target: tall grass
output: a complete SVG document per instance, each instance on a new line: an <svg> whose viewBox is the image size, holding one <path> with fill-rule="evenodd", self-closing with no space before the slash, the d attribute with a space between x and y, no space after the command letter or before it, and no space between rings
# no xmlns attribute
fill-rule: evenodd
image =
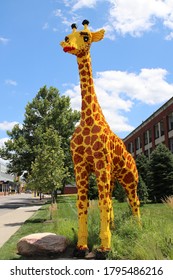
<svg viewBox="0 0 173 280"><path fill-rule="evenodd" d="M115 227L112 231L112 240L111 251L108 257L109 259L126 260L162 260L166 259L173 260L173 216L172 199L169 198L161 204L148 204L141 207L141 215L142 229L138 225L136 219L131 215L131 211L127 203L119 203L115 201L113 205L115 217L114 219ZM69 246L74 248L76 246L77 238L78 222L76 204L76 196L59 196L56 209L56 207L51 208L50 204L44 206L39 210L28 220L24 224L10 239L0 250L0 259L17 259L22 258L17 255L16 245L20 238L31 233L40 232L53 232L67 237L69 241ZM99 236L100 226L100 214L98 206L98 201L90 201L88 212L88 244L90 250L99 246L100 242Z"/></svg>

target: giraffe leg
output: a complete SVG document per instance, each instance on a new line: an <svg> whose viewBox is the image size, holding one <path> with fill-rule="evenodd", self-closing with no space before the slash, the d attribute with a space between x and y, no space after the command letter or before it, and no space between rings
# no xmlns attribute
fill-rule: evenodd
<svg viewBox="0 0 173 280"><path fill-rule="evenodd" d="M78 221L78 238L77 247L74 252L74 256L76 257L83 258L88 250L87 242L88 234L87 220L88 198L88 174L86 170L82 170L80 173L76 174L77 195L77 201Z"/></svg>
<svg viewBox="0 0 173 280"><path fill-rule="evenodd" d="M110 176L109 172L106 171L106 169L107 171L106 166L101 173L100 171L99 174L101 175L97 176L97 181L99 193L99 198L100 216L101 222L100 227L100 231L101 247L100 247L103 251L107 251L110 250L111 246L111 233L110 229L111 211L112 205L110 197Z"/></svg>
<svg viewBox="0 0 173 280"><path fill-rule="evenodd" d="M111 185L110 198L110 228L113 229L115 228L114 217L114 213L112 201L112 195L114 187L114 181L111 181Z"/></svg>
<svg viewBox="0 0 173 280"><path fill-rule="evenodd" d="M139 224L140 224L140 212L139 208L140 204L137 194L137 187L138 183L135 179L130 182L127 182L129 183L120 180L121 185L124 187L127 194L128 200L132 210L132 214L136 217ZM133 178L132 174L131 177L132 178Z"/></svg>

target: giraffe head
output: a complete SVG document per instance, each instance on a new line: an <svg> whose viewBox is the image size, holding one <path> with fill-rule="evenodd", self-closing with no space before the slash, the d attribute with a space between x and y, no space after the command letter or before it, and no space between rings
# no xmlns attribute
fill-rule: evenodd
<svg viewBox="0 0 173 280"><path fill-rule="evenodd" d="M64 52L67 52L74 55L79 56L83 55L88 53L92 42L97 42L103 39L105 30L103 29L100 30L95 32L91 32L88 28L89 22L88 20L85 20L81 23L84 25L84 29L80 31L77 31L77 27L74 23L71 25L72 29L72 33L66 36L64 42L63 40L60 44L63 48Z"/></svg>

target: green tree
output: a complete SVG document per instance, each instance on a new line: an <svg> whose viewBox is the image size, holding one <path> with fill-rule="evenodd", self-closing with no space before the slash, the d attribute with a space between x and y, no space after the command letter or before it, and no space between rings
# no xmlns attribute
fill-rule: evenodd
<svg viewBox="0 0 173 280"><path fill-rule="evenodd" d="M88 199L91 200L98 199L98 190L96 178L95 174L92 173L89 177L89 182L88 195Z"/></svg>
<svg viewBox="0 0 173 280"><path fill-rule="evenodd" d="M136 159L136 164L138 171L139 174L144 182L145 182L146 186L148 186L148 178L149 164L149 160L144 154L140 154Z"/></svg>
<svg viewBox="0 0 173 280"><path fill-rule="evenodd" d="M142 204L143 204L147 203L148 199L148 190L146 185L144 181L143 180L141 175L139 175L139 179L137 192L139 199L141 203Z"/></svg>
<svg viewBox="0 0 173 280"><path fill-rule="evenodd" d="M116 197L114 198L118 200L118 202L123 202L125 201L127 196L126 195L125 189L124 189L118 181L116 181L114 190L113 191L113 196Z"/></svg>
<svg viewBox="0 0 173 280"><path fill-rule="evenodd" d="M28 178L28 187L41 193L47 192L51 193L54 199L54 194L56 190L62 188L62 182L64 178L68 176L67 170L64 166L64 153L61 147L61 138L55 130L51 128L48 128L45 133L42 134L42 138L40 142L37 146L37 151L35 151L36 156L34 161L31 165L31 171Z"/></svg>
<svg viewBox="0 0 173 280"><path fill-rule="evenodd" d="M4 147L0 149L0 156L5 159L9 159L9 172L16 173L19 175L25 170L30 174L32 167L32 163L38 155L37 151L42 138L42 135L46 132L47 128L52 127L58 134L61 138L61 147L64 153L64 166L68 167L68 173L73 177L73 166L69 147L70 143L70 138L74 130L76 124L79 120L80 116L80 113L76 111L72 111L70 105L70 101L69 97L64 96L60 96L58 89L51 87L49 89L45 86L40 89L36 96L32 101L28 103L25 109L25 117L22 126L16 125L13 127L12 131L8 131L7 133L10 139L6 142ZM64 177L64 185L66 179Z"/></svg>
<svg viewBox="0 0 173 280"><path fill-rule="evenodd" d="M164 144L159 144L153 152L152 152L150 160L149 169L149 191L150 199L154 202L161 202L163 198L164 198L168 196L173 195L173 155Z"/></svg>

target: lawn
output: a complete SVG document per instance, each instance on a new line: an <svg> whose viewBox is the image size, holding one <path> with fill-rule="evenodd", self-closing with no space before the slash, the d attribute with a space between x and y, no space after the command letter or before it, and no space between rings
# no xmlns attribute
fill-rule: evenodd
<svg viewBox="0 0 173 280"><path fill-rule="evenodd" d="M173 260L173 208L168 203L158 204L147 204L141 207L141 211L142 229L138 227L135 219L131 216L131 212L127 203L119 203L114 200L115 228L112 232L112 250L109 255L109 259L117 259L122 260L126 259L133 260L160 260L164 259ZM69 240L69 247L74 249L77 239L77 221L76 196L59 196L57 206L52 208L49 203L45 205L40 209L29 219L21 227L3 246L0 250L0 259L24 259L24 257L19 256L17 253L16 245L19 239L24 236L32 233L41 232L53 232L57 234L65 235ZM89 234L88 243L90 250L95 247L99 246L99 211L97 201L90 201L89 216L88 220Z"/></svg>

